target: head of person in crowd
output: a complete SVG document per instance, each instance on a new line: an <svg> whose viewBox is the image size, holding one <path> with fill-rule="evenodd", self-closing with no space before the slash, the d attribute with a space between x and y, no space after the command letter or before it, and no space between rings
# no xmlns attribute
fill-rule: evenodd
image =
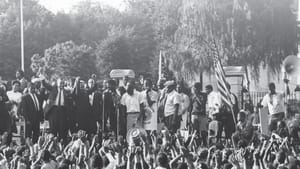
<svg viewBox="0 0 300 169"><path fill-rule="evenodd" d="M169 162L167 154L161 152L161 153L158 154L157 159L157 165L162 168L166 169L170 169L169 164Z"/></svg>
<svg viewBox="0 0 300 169"><path fill-rule="evenodd" d="M21 83L17 80L14 80L13 82L12 80L12 90L15 92L21 91L20 90Z"/></svg>
<svg viewBox="0 0 300 169"><path fill-rule="evenodd" d="M158 89L162 90L165 86L163 85L166 83L166 79L164 78L160 78L162 79L159 79L157 84L158 88Z"/></svg>
<svg viewBox="0 0 300 169"><path fill-rule="evenodd" d="M118 88L118 89L120 96L123 96L126 92L126 91L125 87L121 86Z"/></svg>
<svg viewBox="0 0 300 169"><path fill-rule="evenodd" d="M144 89L148 91L152 90L153 86L152 80L149 78L148 78L144 80Z"/></svg>
<svg viewBox="0 0 300 169"><path fill-rule="evenodd" d="M167 93L169 93L176 89L176 82L172 80L173 81L167 81L165 84L165 85L167 89Z"/></svg>
<svg viewBox="0 0 300 169"><path fill-rule="evenodd" d="M275 94L276 92L276 88L275 83L271 82L271 84L270 82L268 86L269 88L270 94Z"/></svg>
<svg viewBox="0 0 300 169"><path fill-rule="evenodd" d="M237 118L238 122L242 122L242 123L246 121L246 114L243 110L239 112L237 116Z"/></svg>
<svg viewBox="0 0 300 169"><path fill-rule="evenodd" d="M207 94L210 94L213 90L213 89L212 85L207 85L205 88Z"/></svg>
<svg viewBox="0 0 300 169"><path fill-rule="evenodd" d="M20 69L19 68L16 72L16 79L21 80L23 77L24 79L24 71L23 71Z"/></svg>
<svg viewBox="0 0 300 169"><path fill-rule="evenodd" d="M128 82L127 85L127 90L126 90L128 94L132 96L134 93L135 88L135 84L132 80L131 82Z"/></svg>
<svg viewBox="0 0 300 169"><path fill-rule="evenodd" d="M103 165L102 163L102 159L100 155L98 154L91 157L91 162L90 166L94 169L101 169Z"/></svg>
<svg viewBox="0 0 300 169"><path fill-rule="evenodd" d="M41 153L41 158L44 163L46 163L50 162L51 158L51 153L47 150L43 150Z"/></svg>
<svg viewBox="0 0 300 169"><path fill-rule="evenodd" d="M284 150L279 150L279 152L277 152L276 157L276 162L279 164L284 164L286 159L286 154Z"/></svg>
<svg viewBox="0 0 300 169"><path fill-rule="evenodd" d="M124 76L122 80L123 80L124 87L125 86L127 86L127 84L129 81L130 80L128 76Z"/></svg>
<svg viewBox="0 0 300 169"><path fill-rule="evenodd" d="M93 88L94 88L96 84L95 85L95 80L91 78L91 79L88 80L88 88L92 89Z"/></svg>
<svg viewBox="0 0 300 169"><path fill-rule="evenodd" d="M184 91L184 86L183 81L179 81L181 82L177 83L176 89L178 93L183 93Z"/></svg>
<svg viewBox="0 0 300 169"><path fill-rule="evenodd" d="M82 80L80 80L79 83L79 88L82 89L80 90L85 89L85 82Z"/></svg>
<svg viewBox="0 0 300 169"><path fill-rule="evenodd" d="M29 93L35 93L36 91L36 84L34 83L30 83L32 82L28 83L27 88Z"/></svg>
<svg viewBox="0 0 300 169"><path fill-rule="evenodd" d="M106 79L104 80L103 80L102 84L103 90L109 89L108 88L108 80Z"/></svg>
<svg viewBox="0 0 300 169"><path fill-rule="evenodd" d="M193 91L195 95L199 95L200 94L202 89L201 90L202 86L200 82L196 82L193 86Z"/></svg>
<svg viewBox="0 0 300 169"><path fill-rule="evenodd" d="M116 84L115 80L111 79L107 81L107 89L114 92L116 89Z"/></svg>
<svg viewBox="0 0 300 169"><path fill-rule="evenodd" d="M64 87L64 83L63 79L59 78L58 78L56 82L57 87L61 89L65 88Z"/></svg>

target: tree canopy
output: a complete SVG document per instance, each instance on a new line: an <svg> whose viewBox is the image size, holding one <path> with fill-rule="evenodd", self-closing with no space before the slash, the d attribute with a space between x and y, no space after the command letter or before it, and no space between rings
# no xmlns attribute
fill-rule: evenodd
<svg viewBox="0 0 300 169"><path fill-rule="evenodd" d="M71 76L75 74L87 76L94 72L102 77L107 76L109 71L114 68L131 68L138 73L153 73L153 78L157 76L159 52L163 51L168 59L169 67L174 73L178 79L191 79L193 75L206 71L211 72L213 68L211 42L216 42L223 65L239 65L252 67L253 76L257 77L260 65L268 65L274 73L279 70L282 61L286 56L297 52L296 16L293 12L293 0L200 0L128 0L126 11L120 11L97 2L83 0L68 13L60 12L56 14L49 11L35 0L25 0L24 5L25 73L30 76L42 68L50 76ZM14 75L14 71L20 67L20 33L19 4L18 0L0 1L0 66L1 76L10 80Z"/></svg>

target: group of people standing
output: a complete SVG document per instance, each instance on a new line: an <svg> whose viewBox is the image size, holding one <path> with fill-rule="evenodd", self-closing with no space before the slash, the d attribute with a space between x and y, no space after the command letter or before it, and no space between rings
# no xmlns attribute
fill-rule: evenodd
<svg viewBox="0 0 300 169"><path fill-rule="evenodd" d="M202 90L202 84L198 83L194 84L191 90L185 86L183 82L167 81L162 79L155 85L151 79L146 79L141 82L142 87L138 87L134 81L124 77L123 85L118 85L116 80L110 79L104 81L102 87L96 84L96 78L90 78L86 83L79 77L67 80L58 79L50 84L43 76L33 79L29 82L24 78L24 74L20 69L16 73L16 80L11 81L11 86L12 90L6 92L7 86L1 82L0 91L0 134L7 133L11 136L16 130L15 122L22 118L25 122L25 137L33 137L33 142L37 142L40 131L40 123L46 120L49 122L49 132L58 137L59 140L67 140L68 134L83 130L89 135L95 134L101 131L114 133L116 135L121 135L125 136L130 129L135 128L142 128L148 131L167 129L174 134L179 129L188 129L197 130L203 140L203 144L207 144L205 140L207 140L209 121L215 119L220 122L219 128L224 129L229 138L235 129L232 114L224 105L218 93L213 91L212 85L206 85L204 93ZM236 105L238 105L236 97L233 97Z"/></svg>

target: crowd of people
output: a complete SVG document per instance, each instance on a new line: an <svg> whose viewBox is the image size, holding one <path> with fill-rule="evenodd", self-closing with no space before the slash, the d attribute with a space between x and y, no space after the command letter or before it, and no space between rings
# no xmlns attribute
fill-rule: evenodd
<svg viewBox="0 0 300 169"><path fill-rule="evenodd" d="M296 168L300 167L299 131L300 113L286 118L284 101L285 93L278 93L274 83L269 84L269 93L263 97L260 103L253 105L250 97L246 99L242 110L235 94L230 93L232 106L224 104L220 94L214 90L212 85L207 85L203 92L201 83L197 82L189 88L181 81L160 79L156 85L149 77L138 83L127 77L123 79L122 84L113 79L104 80L102 85L97 84L96 76L93 76L85 82L79 77L66 80L60 79L50 82L42 75L27 81L22 70L17 70L16 79L9 83L0 83L0 169L19 169L32 168L53 169L86 168L113 169L117 168L138 169L201 169L212 168L216 169L243 168L263 169L268 168ZM19 143L14 140L13 133L17 132L16 122L23 121L25 125L24 139ZM259 114L265 110L269 112L268 133L263 133L261 129ZM41 123L45 123L46 120L49 124L49 128L41 131Z"/></svg>

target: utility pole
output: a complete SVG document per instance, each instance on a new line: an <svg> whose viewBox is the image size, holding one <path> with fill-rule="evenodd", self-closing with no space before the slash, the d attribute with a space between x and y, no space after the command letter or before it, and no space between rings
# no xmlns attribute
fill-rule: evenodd
<svg viewBox="0 0 300 169"><path fill-rule="evenodd" d="M20 0L20 25L21 41L21 68L25 73L24 58L24 37L23 22L23 0Z"/></svg>

